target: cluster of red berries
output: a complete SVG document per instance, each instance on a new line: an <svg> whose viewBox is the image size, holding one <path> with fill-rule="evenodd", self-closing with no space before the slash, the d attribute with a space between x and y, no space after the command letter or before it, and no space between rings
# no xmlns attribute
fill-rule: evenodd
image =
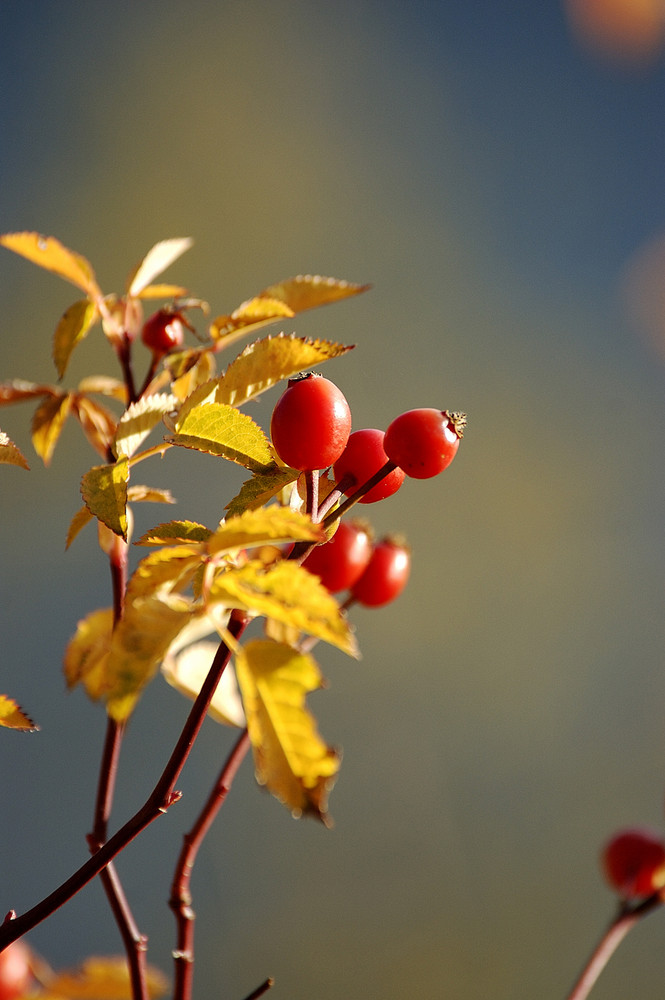
<svg viewBox="0 0 665 1000"><path fill-rule="evenodd" d="M632 900L651 896L665 890L665 837L658 832L644 828L628 828L618 832L609 840L602 851L601 860L602 868L609 885L625 900Z"/></svg>
<svg viewBox="0 0 665 1000"><path fill-rule="evenodd" d="M393 495L401 486L406 476L422 479L437 475L449 465L456 454L466 421L464 414L432 409L412 409L397 417L384 432L372 427L351 432L352 419L349 404L336 385L322 376L310 372L289 380L287 387L274 408L271 423L272 442L281 460L290 467L309 473L332 468L338 494L365 504L379 501ZM385 604L397 597L406 584L410 568L410 551L401 539L390 536L375 544L365 523L340 521L336 532L328 542L314 549L302 564L320 579L332 593L349 590L348 604L354 602L374 607Z"/></svg>

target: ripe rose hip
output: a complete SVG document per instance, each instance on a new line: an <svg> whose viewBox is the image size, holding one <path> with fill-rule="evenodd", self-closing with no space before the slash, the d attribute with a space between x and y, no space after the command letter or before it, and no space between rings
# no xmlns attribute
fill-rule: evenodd
<svg viewBox="0 0 665 1000"><path fill-rule="evenodd" d="M351 429L351 414L349 406L343 394L332 382L316 373L311 372L289 380L287 387L275 406L271 421L271 434L274 447L282 461L293 468L303 471L311 471L328 468L337 460L345 448Z"/></svg>
<svg viewBox="0 0 665 1000"><path fill-rule="evenodd" d="M433 477L443 471L455 457L466 422L466 415L461 413L424 408L406 411L392 421L385 433L384 449L388 457L410 477L421 479Z"/></svg>
<svg viewBox="0 0 665 1000"><path fill-rule="evenodd" d="M349 485L343 489L347 496L353 493L383 467L388 460L383 445L385 432L372 428L367 428L352 432L344 450L334 466L335 479L338 483L349 477ZM373 503L391 496L400 488L406 475L401 468L395 468L360 499L359 503Z"/></svg>
<svg viewBox="0 0 665 1000"><path fill-rule="evenodd" d="M332 593L351 588L367 566L372 552L372 541L370 529L361 521L354 520L349 522L342 520L333 536L328 542L316 546L303 562L303 566L318 577L324 586Z"/></svg>
<svg viewBox="0 0 665 1000"><path fill-rule="evenodd" d="M173 350L181 347L184 341L184 326L181 314L169 308L165 307L157 311L146 320L142 328L141 337L144 344L154 353L160 355L166 354Z"/></svg>
<svg viewBox="0 0 665 1000"><path fill-rule="evenodd" d="M610 886L626 899L649 896L665 887L665 843L662 835L654 831L643 828L629 828L616 833L604 847L601 858L603 872Z"/></svg>
<svg viewBox="0 0 665 1000"><path fill-rule="evenodd" d="M0 953L0 1000L16 1000L25 996L28 992L32 979L30 963L30 948L20 939L11 944Z"/></svg>
<svg viewBox="0 0 665 1000"><path fill-rule="evenodd" d="M410 551L407 545L396 537L386 537L375 545L368 565L350 590L353 600L367 607L378 607L393 601L404 589L410 573Z"/></svg>

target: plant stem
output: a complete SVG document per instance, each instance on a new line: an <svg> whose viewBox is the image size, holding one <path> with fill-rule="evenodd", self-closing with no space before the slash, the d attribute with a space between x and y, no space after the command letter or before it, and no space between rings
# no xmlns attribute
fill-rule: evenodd
<svg viewBox="0 0 665 1000"><path fill-rule="evenodd" d="M29 910L17 916L11 910L0 928L0 951L43 921L71 898L96 876L136 837L160 815L166 812L180 797L175 786L205 718L210 702L231 655L231 649L222 641L207 676L187 718L179 738L158 782L142 807L86 862L57 888ZM244 611L233 610L227 628L234 640L240 637L250 620Z"/></svg>
<svg viewBox="0 0 665 1000"><path fill-rule="evenodd" d="M621 906L616 916L611 922L593 951L566 1000L586 1000L603 970L619 945L626 935L639 920L660 906L662 901L659 895L654 895L635 906L625 904Z"/></svg>
<svg viewBox="0 0 665 1000"><path fill-rule="evenodd" d="M176 917L177 929L177 946L174 952L175 978L173 1000L191 1000L192 992L194 955L194 927L195 913L191 906L192 898L190 886L192 872L200 846L228 794L237 771L249 748L250 742L247 730L243 729L218 777L202 810L190 832L185 835L182 849L175 869L169 905Z"/></svg>
<svg viewBox="0 0 665 1000"><path fill-rule="evenodd" d="M245 998L245 1000L257 1000L262 996L274 985L274 980L271 978L267 978L264 982Z"/></svg>
<svg viewBox="0 0 665 1000"><path fill-rule="evenodd" d="M398 466L388 459L384 465L337 508L327 515L321 522L322 526L326 529L330 528L333 523L341 517L376 485L379 483Z"/></svg>

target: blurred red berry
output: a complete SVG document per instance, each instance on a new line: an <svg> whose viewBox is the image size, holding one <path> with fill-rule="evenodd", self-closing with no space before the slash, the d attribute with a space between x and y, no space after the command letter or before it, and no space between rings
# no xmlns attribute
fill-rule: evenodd
<svg viewBox="0 0 665 1000"><path fill-rule="evenodd" d="M351 597L357 602L368 607L379 607L392 601L403 591L409 577L411 560L409 547L397 538L388 537L375 544L369 563L362 574L351 588Z"/></svg>
<svg viewBox="0 0 665 1000"><path fill-rule="evenodd" d="M603 871L610 886L626 899L649 896L665 887L665 843L662 835L652 830L641 828L629 828L616 833L604 847L601 858Z"/></svg>
<svg viewBox="0 0 665 1000"><path fill-rule="evenodd" d="M0 1000L17 1000L27 994L32 980L30 948L20 939L11 944L0 953Z"/></svg>
<svg viewBox="0 0 665 1000"><path fill-rule="evenodd" d="M142 329L141 338L145 346L156 354L163 355L181 347L184 341L184 326L181 314L166 307L157 311L146 320Z"/></svg>

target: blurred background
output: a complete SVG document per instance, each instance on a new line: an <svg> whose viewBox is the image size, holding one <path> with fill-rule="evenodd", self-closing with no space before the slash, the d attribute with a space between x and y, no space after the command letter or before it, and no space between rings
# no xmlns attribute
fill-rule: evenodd
<svg viewBox="0 0 665 1000"><path fill-rule="evenodd" d="M466 410L470 423L456 462L440 479L406 484L396 497L366 510L378 532L401 531L414 547L412 581L399 602L386 610L352 612L363 654L360 664L322 646L317 653L330 687L309 699L325 738L345 751L341 775L330 800L334 830L293 818L258 789L246 762L201 855L192 881L197 922L196 996L239 1000L272 974L275 1000L331 1000L346 997L563 998L616 905L597 868L600 845L620 825L665 826L664 534L665 324L665 61L662 5L648 0L434 3L410 2L173 2L3 0L0 9L0 231L38 230L89 257L105 292L122 291L126 274L158 239L191 235L195 246L166 274L223 314L278 279L307 271L373 284L369 294L297 317L283 329L358 345L352 354L325 367L351 402L355 427L381 426L414 405ZM2 469L0 686L41 723L39 735L1 734L0 902L3 911L31 907L85 859L104 729L104 713L78 690L66 696L60 657L80 617L111 602L108 572L91 527L64 553L68 522L80 505L79 478L97 459L72 422L46 471L30 448L30 406L3 408L0 425L28 456L32 470ZM231 744L233 734L209 721L180 782L184 800L126 851L118 865L153 963L169 973L175 928L165 901L178 848ZM56 381L49 347L55 323L78 294L62 281L3 250L0 259L1 377ZM116 827L145 800L170 750L189 705L158 677L137 709L124 747L114 816ZM173 489L178 508L139 506L138 531L174 515L214 524L244 476L219 459L174 453L141 468L144 482ZM100 887L94 883L29 937L56 968L122 949ZM593 992L599 1000L662 997L665 915L657 913L632 932ZM73 386L86 372L119 374L99 330L78 349L64 383ZM252 416L267 428L276 391L251 406Z"/></svg>

